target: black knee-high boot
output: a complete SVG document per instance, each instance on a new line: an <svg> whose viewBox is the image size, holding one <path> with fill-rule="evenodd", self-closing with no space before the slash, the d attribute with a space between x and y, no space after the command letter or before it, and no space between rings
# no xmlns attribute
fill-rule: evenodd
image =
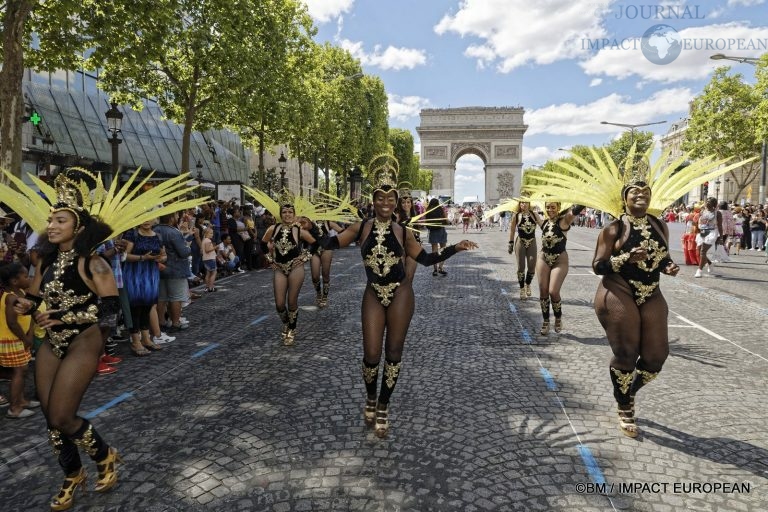
<svg viewBox="0 0 768 512"><path fill-rule="evenodd" d="M552 309L554 314L555 320L554 330L559 333L562 329L562 301L552 301L551 306L552 304Z"/></svg>
<svg viewBox="0 0 768 512"><path fill-rule="evenodd" d="M109 452L109 447L104 441L93 427L88 420L82 418L82 425L74 434L69 437L74 444L81 448L95 461L101 461L105 459Z"/></svg>
<svg viewBox="0 0 768 512"><path fill-rule="evenodd" d="M643 360L639 359L636 366L630 389L630 394L633 398L639 390L641 388L656 378L660 372L660 369L654 372L648 370Z"/></svg>
<svg viewBox="0 0 768 512"><path fill-rule="evenodd" d="M520 289L524 288L525 282L525 272L521 271L517 271L517 276Z"/></svg>
<svg viewBox="0 0 768 512"><path fill-rule="evenodd" d="M378 399L378 403L385 406L389 403L390 397L398 380L401 367L401 361L392 361L386 358L386 362L382 376L382 381L381 388Z"/></svg>
<svg viewBox="0 0 768 512"><path fill-rule="evenodd" d="M549 319L550 299L551 298L547 297L540 300L540 304L543 320L542 327L539 334L545 335L549 333Z"/></svg>
<svg viewBox="0 0 768 512"><path fill-rule="evenodd" d="M321 302L324 307L327 306L330 284L328 281L324 281L323 285L322 296Z"/></svg>
<svg viewBox="0 0 768 512"><path fill-rule="evenodd" d="M634 375L633 371L626 371L620 370L611 366L610 371L611 380L613 384L614 396L620 408L625 409L629 407L631 400L630 389L632 384L632 380Z"/></svg>
<svg viewBox="0 0 768 512"><path fill-rule="evenodd" d="M529 286L530 286L534 277L534 273L528 272L526 274L525 280L525 284Z"/></svg>
<svg viewBox="0 0 768 512"><path fill-rule="evenodd" d="M295 330L297 326L297 322L299 310L297 309L295 310L288 310L287 317L288 315L288 326L289 330Z"/></svg>
<svg viewBox="0 0 768 512"><path fill-rule="evenodd" d="M49 439L49 443L53 449L54 453L58 456L58 462L67 477L79 473L82 463L77 447L69 437L62 435L60 431L49 426L48 431Z"/></svg>
<svg viewBox="0 0 768 512"><path fill-rule="evenodd" d="M318 306L322 300L321 284L320 280L315 280L313 279L312 281L314 288L316 292L316 302Z"/></svg>
<svg viewBox="0 0 768 512"><path fill-rule="evenodd" d="M370 363L363 359L361 370L364 382L365 382L367 397L374 400L377 394L379 363Z"/></svg>
<svg viewBox="0 0 768 512"><path fill-rule="evenodd" d="M364 420L369 426L374 424L375 417L376 401L378 378L379 363L369 363L363 359L361 369L362 375L366 389L366 401L364 409Z"/></svg>
<svg viewBox="0 0 768 512"><path fill-rule="evenodd" d="M285 338L288 331L288 326L289 322L288 313L287 309L282 309L276 308L282 323L281 334L283 341L285 341Z"/></svg>

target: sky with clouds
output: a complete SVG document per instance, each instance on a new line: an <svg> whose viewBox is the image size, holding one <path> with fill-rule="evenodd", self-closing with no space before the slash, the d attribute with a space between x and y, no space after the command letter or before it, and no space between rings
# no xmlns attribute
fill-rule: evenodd
<svg viewBox="0 0 768 512"><path fill-rule="evenodd" d="M699 94L718 65L730 65L733 73L742 73L748 81L754 81L752 66L708 58L715 53L754 58L768 51L768 0L702 0L698 2L677 0L626 2L611 0L304 0L318 28L317 42L329 41L348 50L360 60L366 73L381 76L389 97L390 126L411 130L419 150L418 127L420 109L477 106L523 106L528 127L523 142L524 168L564 155L557 149L579 144L603 144L620 134L622 128L599 123L603 121L631 124L667 122L645 128L661 137L672 123L686 116L689 101ZM668 64L654 64L642 53L643 34L656 25L669 25L683 45L680 54ZM464 156L457 162L456 197L484 194L483 162L476 156Z"/></svg>

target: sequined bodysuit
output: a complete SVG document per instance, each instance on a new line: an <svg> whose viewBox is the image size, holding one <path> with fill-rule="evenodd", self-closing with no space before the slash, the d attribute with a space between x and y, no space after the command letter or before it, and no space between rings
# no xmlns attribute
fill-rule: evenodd
<svg viewBox="0 0 768 512"><path fill-rule="evenodd" d="M566 249L567 238L565 234L570 228L563 230L560 226L561 217L558 217L553 220L547 219L542 223L542 256L549 267L553 267L556 263L559 257Z"/></svg>
<svg viewBox="0 0 768 512"><path fill-rule="evenodd" d="M535 240L535 235L536 223L533 214L529 212L521 212L516 215L518 237L525 248L528 249Z"/></svg>
<svg viewBox="0 0 768 512"><path fill-rule="evenodd" d="M278 224L273 232L272 241L274 245L274 255L273 268L288 276L293 268L298 264L306 261L305 256L302 252L300 242L293 237L294 226L287 226L283 224Z"/></svg>
<svg viewBox="0 0 768 512"><path fill-rule="evenodd" d="M321 239L329 235L330 229L326 221L322 221L314 224L314 226L310 233L314 237L316 241L315 243L310 245L309 250L310 254L320 256L325 250L320 243Z"/></svg>
<svg viewBox="0 0 768 512"><path fill-rule="evenodd" d="M76 336L92 325L98 322L98 298L88 287L81 277L78 271L78 255L73 250L59 252L55 261L44 271L41 284L41 295L46 305L47 310L61 310L62 314L60 318L63 324L53 326L47 329L48 336L54 355L62 360L65 356L70 344Z"/></svg>
<svg viewBox="0 0 768 512"><path fill-rule="evenodd" d="M622 224L625 217L629 221L630 229L627 239L618 251L614 251L614 256L618 256L629 252L632 248L639 247L646 249L648 257L644 260L637 262L625 262L619 270L618 274L629 284L635 301L638 306L643 304L658 288L661 272L670 261L667 244L659 231L651 226L648 216L637 218L626 214L621 217Z"/></svg>
<svg viewBox="0 0 768 512"><path fill-rule="evenodd" d="M382 305L386 307L390 305L396 289L406 277L405 266L403 260L404 248L391 229L392 221L381 222L374 218L372 227L366 239L361 245L361 252L366 272L368 285L372 287ZM365 223L360 227L360 233L362 233Z"/></svg>

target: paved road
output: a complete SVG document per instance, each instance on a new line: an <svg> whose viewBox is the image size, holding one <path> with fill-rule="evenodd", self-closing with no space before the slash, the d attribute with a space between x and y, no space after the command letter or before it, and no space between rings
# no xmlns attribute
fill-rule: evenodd
<svg viewBox="0 0 768 512"><path fill-rule="evenodd" d="M764 255L747 252L712 271L717 277L694 279L691 266L675 278L663 277L662 288L670 305L671 354L662 374L638 396L641 436L633 441L618 433L607 367L610 353L591 305L598 278L589 271L597 230L573 228L568 248L573 265L563 288L565 332L539 337L538 300L519 302L505 233L487 232L467 234L482 246L477 251L459 254L447 263L448 277L434 277L424 268L416 276L417 306L404 355L403 369L391 406L392 433L387 440L377 439L361 420L364 391L359 374L361 356L359 307L363 273L358 252L350 248L336 252L330 307L321 311L312 306L312 287L304 285L296 346L287 348L278 343L279 322L272 306L270 276L265 270L225 279L219 292L198 301L186 310L193 326L166 350L141 359L127 355L117 374L96 378L80 408L124 456L119 486L109 494L78 496L78 510L460 511L553 510L607 511L765 510L768 499L768 437L763 396L768 385L768 306L764 298L768 273ZM0 502L3 510L43 510L60 483L60 472L45 440L43 419L39 417L22 421L0 420ZM463 237L459 230L449 232L453 243ZM679 226L672 226L673 241L679 237Z"/></svg>

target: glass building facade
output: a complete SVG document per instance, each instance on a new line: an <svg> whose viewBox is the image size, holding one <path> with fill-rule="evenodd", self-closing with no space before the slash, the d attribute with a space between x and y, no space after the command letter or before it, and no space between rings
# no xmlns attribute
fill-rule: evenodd
<svg viewBox="0 0 768 512"><path fill-rule="evenodd" d="M44 174L50 161L51 170L66 166L76 165L102 172L111 172L112 152L105 114L110 107L108 96L96 87L98 76L80 71L63 71L39 73L27 70L23 86L24 100L29 113L36 112L40 118L37 124L25 123L23 139L24 153L24 172ZM145 99L143 111L138 112L127 106L118 106L119 110L124 114L118 160L122 178L137 168L155 171L155 176L160 178L178 175L181 167L182 126L165 119L157 102ZM190 151L190 173L194 180L199 169L207 182L232 181L248 182L249 156L238 135L226 130L210 130L203 132L192 131ZM49 133L49 145L43 143ZM198 162L202 164L201 170L197 167Z"/></svg>

